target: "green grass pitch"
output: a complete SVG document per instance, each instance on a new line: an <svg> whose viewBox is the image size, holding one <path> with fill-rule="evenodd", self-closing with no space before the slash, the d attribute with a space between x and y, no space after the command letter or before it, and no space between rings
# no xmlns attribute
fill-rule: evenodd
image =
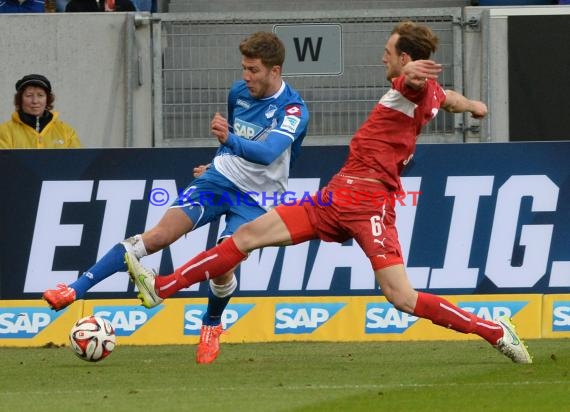
<svg viewBox="0 0 570 412"><path fill-rule="evenodd" d="M118 346L110 357L99 363L89 363L76 358L68 347L34 348L0 348L0 411L75 411L80 410L103 411L196 411L205 412L228 411L391 411L534 411L557 411L570 410L570 340L560 339L528 341L529 349L534 356L533 365L514 364L483 341L327 343L303 342L247 344L225 344L217 361L210 365L195 365L193 346Z"/></svg>

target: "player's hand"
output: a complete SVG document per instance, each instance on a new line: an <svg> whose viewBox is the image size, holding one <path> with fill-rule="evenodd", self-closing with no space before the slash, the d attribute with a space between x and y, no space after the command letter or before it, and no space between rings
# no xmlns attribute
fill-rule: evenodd
<svg viewBox="0 0 570 412"><path fill-rule="evenodd" d="M404 65L402 69L402 73L407 77L418 80L423 79L436 79L441 72L443 67L442 65L432 60L414 60L416 61L411 61Z"/></svg>
<svg viewBox="0 0 570 412"><path fill-rule="evenodd" d="M229 131L227 119L224 118L220 113L216 112L211 121L211 132L218 140L221 144L225 144L227 140L229 135Z"/></svg>
<svg viewBox="0 0 570 412"><path fill-rule="evenodd" d="M472 100L471 102L471 106L472 106L469 111L471 112L472 117L478 119L482 118L486 116L488 111L486 104L480 101Z"/></svg>
<svg viewBox="0 0 570 412"><path fill-rule="evenodd" d="M193 172L194 179L195 178L197 178L204 174L206 170L210 167L210 164L206 164L208 165L200 165L196 167L194 167Z"/></svg>
<svg viewBox="0 0 570 412"><path fill-rule="evenodd" d="M416 88L420 88L424 86L427 79L437 79L443 68L442 65L432 60L414 60L416 61L411 61L404 65L401 72L406 76L406 85Z"/></svg>

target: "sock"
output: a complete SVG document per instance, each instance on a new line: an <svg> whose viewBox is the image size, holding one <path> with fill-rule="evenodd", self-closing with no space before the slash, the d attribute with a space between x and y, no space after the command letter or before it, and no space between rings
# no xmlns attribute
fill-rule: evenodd
<svg viewBox="0 0 570 412"><path fill-rule="evenodd" d="M211 279L209 283L208 300L207 310L203 317L202 322L205 325L215 326L221 323L221 317L233 293L237 287L237 280L234 274L228 283L221 285L217 285Z"/></svg>
<svg viewBox="0 0 570 412"><path fill-rule="evenodd" d="M426 293L418 292L418 298L413 315L431 320L434 324L449 328L462 333L475 333L493 345L503 336L502 328L494 322L485 320L475 315L461 309L450 302L438 296Z"/></svg>
<svg viewBox="0 0 570 412"><path fill-rule="evenodd" d="M169 275L163 276L159 276L155 278L155 288L159 296L164 299L169 297L181 289L188 287L196 283L219 276L231 270L247 257L247 254L242 253L237 247L232 237L210 249L199 254Z"/></svg>
<svg viewBox="0 0 570 412"><path fill-rule="evenodd" d="M98 261L75 281L68 286L75 290L77 299L82 298L89 289L114 273L127 270L126 264L124 262L124 257L126 250L123 243L118 243L111 249Z"/></svg>

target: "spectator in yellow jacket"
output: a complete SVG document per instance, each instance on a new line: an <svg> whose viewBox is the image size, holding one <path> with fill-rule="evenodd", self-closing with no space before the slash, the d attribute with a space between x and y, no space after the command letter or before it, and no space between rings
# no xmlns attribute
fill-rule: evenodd
<svg viewBox="0 0 570 412"><path fill-rule="evenodd" d="M73 148L81 147L80 141L74 129L69 125L59 119L59 113L52 111L55 98L49 80L44 76L37 74L29 74L16 82L16 93L14 98L15 110L9 121L0 124L0 149L16 149Z"/></svg>

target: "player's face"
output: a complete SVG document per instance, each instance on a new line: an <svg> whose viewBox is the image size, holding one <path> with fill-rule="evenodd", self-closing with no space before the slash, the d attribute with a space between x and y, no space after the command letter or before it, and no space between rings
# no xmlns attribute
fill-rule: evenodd
<svg viewBox="0 0 570 412"><path fill-rule="evenodd" d="M386 77L389 81L394 78L399 76L401 72L404 62L404 56L397 53L395 46L399 37L399 33L391 35L386 44L382 60L386 67Z"/></svg>
<svg viewBox="0 0 570 412"><path fill-rule="evenodd" d="M253 58L242 57L242 77L245 81L248 89L253 98L259 99L270 96L277 92L281 84L279 73L279 68L276 66L270 69L263 65L261 59L257 58L251 59Z"/></svg>
<svg viewBox="0 0 570 412"><path fill-rule="evenodd" d="M39 87L33 86L27 86L22 95L22 109L25 113L36 116L41 116L46 109L47 101L47 95L45 90Z"/></svg>

